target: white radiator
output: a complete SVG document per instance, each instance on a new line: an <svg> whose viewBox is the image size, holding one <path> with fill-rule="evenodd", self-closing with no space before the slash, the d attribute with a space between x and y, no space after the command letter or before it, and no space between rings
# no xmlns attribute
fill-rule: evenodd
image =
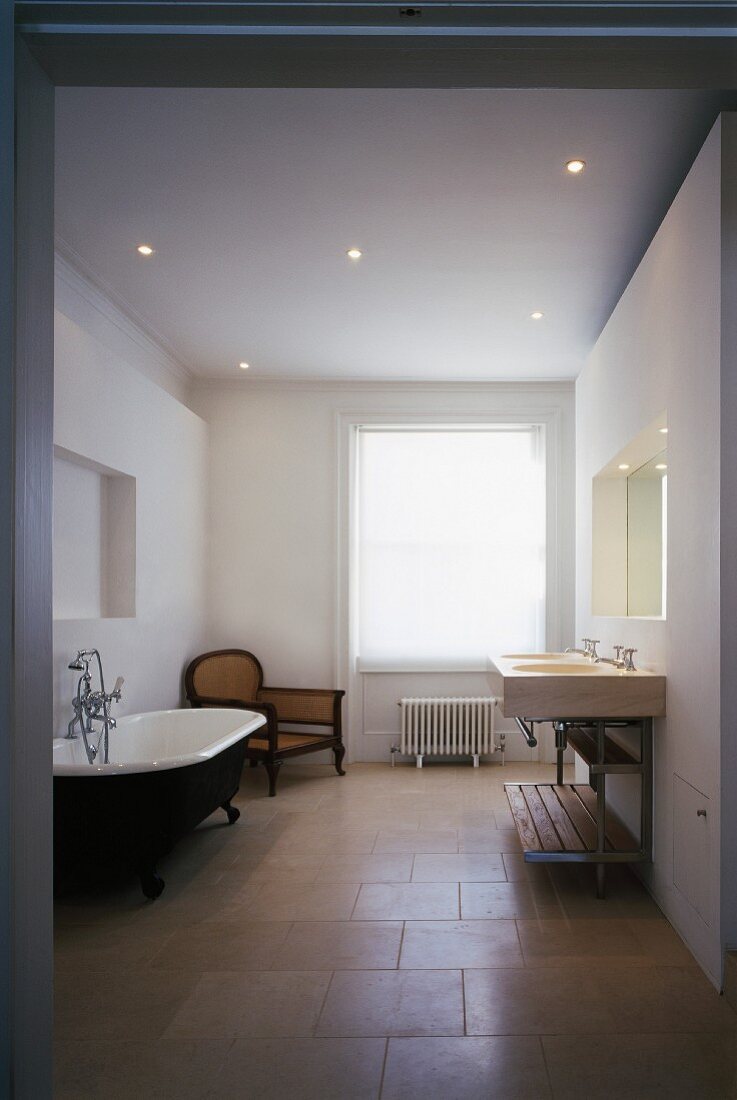
<svg viewBox="0 0 737 1100"><path fill-rule="evenodd" d="M494 697L431 697L427 698L404 698L400 700L401 720L401 734L400 753L417 756L417 766L422 767L423 755L469 755L473 757L474 767L478 767L480 755L504 750L503 742L497 746L494 735L494 710L496 701Z"/></svg>

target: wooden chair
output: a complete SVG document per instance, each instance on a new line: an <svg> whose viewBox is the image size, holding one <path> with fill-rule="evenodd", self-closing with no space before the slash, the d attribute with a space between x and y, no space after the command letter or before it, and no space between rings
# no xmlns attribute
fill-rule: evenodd
<svg viewBox="0 0 737 1100"><path fill-rule="evenodd" d="M190 663L185 675L186 695L192 707L226 706L254 710L265 714L267 721L265 736L260 731L249 739L246 754L253 768L262 761L269 779L269 796L275 796L278 772L284 759L330 748L334 755L334 763L338 775L345 775L342 765L345 750L342 739L341 705L344 692L336 690L269 688L263 686L263 670L257 658L250 652L238 649L211 651L197 657ZM278 727L282 724L331 727L330 734L284 731Z"/></svg>

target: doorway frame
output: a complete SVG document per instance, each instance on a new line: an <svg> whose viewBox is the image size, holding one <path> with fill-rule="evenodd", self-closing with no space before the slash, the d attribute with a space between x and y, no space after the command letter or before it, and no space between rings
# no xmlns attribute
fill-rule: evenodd
<svg viewBox="0 0 737 1100"><path fill-rule="evenodd" d="M495 2L474 6L425 3L428 18L422 27L401 25L395 4L359 4L351 26L330 4L296 4L278 11L264 3L233 6L227 15L215 4L138 4L135 25L125 4L77 4L70 0L19 3L16 37L13 0L2 0L0 15L0 142L0 467L0 517L3 534L0 543L0 1097L51 1097L52 1064L51 647L51 497L53 398L53 106L55 85L373 87L435 87L700 88L714 92L714 114L736 103L737 71L734 8L723 0L682 5L677 18L667 4L603 5L581 0L551 0L543 24L538 4L522 0L513 7Z"/></svg>

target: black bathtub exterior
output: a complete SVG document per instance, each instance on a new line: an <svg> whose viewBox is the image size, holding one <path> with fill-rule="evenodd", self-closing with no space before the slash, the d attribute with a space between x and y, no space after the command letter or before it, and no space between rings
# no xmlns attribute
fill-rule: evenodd
<svg viewBox="0 0 737 1100"><path fill-rule="evenodd" d="M247 735L208 760L178 768L123 774L54 777L54 890L60 894L66 886L128 872L139 875L144 893L151 898L158 897L165 885L156 870L157 861L172 849L174 844L218 808L224 809L231 825L241 816L229 802L238 791L248 739Z"/></svg>

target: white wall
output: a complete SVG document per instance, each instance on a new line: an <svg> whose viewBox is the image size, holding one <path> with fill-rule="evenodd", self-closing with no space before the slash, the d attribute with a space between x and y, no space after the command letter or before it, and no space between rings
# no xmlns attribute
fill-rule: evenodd
<svg viewBox="0 0 737 1100"><path fill-rule="evenodd" d="M136 478L136 616L129 618L96 618L54 621L54 732L65 734L76 677L66 667L79 648L99 647L109 686L119 674L125 677L122 702L113 710L117 715L181 705L182 673L187 661L203 649L206 632L206 582L208 430L204 422L176 398L177 376L161 351L121 313L63 261L57 261L55 329L55 444L92 462ZM162 388L162 371L168 381L169 392Z"/></svg>
<svg viewBox="0 0 737 1100"><path fill-rule="evenodd" d="M344 416L412 415L549 416L558 431L558 473L551 490L557 504L557 521L552 537L557 553L557 568L550 580L561 610L547 641L552 646L571 643L573 622L573 385L419 385L259 383L245 377L237 382L203 386L193 393L193 406L209 422L211 437L210 643L213 647L238 646L255 650L264 665L266 681L289 686L353 686L346 664L347 593L337 594L344 581L339 551L346 532L339 487L339 472L345 485L347 451L339 437ZM389 760L389 746L398 740L398 698L404 694L487 694L489 689L483 672L446 674L368 674L357 679L343 711L350 727L349 753L352 760ZM520 734L513 732L508 742L511 757L531 758ZM523 539L524 533L501 526L500 539Z"/></svg>
<svg viewBox="0 0 737 1100"><path fill-rule="evenodd" d="M717 985L720 979L722 954L719 913L720 684L719 654L720 590L719 568L720 474L720 246L721 124L717 122L651 245L590 356L576 386L577 517L577 562L576 633L601 638L603 655L619 641L637 648L637 665L667 674L667 718L657 721L655 733L655 861L643 871L658 902ZM668 426L668 584L666 621L593 616L591 612L591 505L593 476L640 431L666 409ZM676 774L709 798L710 888L705 921L673 883L674 784ZM632 795L620 784L616 796L626 809Z"/></svg>
<svg viewBox="0 0 737 1100"><path fill-rule="evenodd" d="M737 506L737 433L734 426L737 421L737 304L737 113L732 112L722 116L722 145L721 368L721 512L720 516L721 600L721 708L722 730L721 775L722 800L721 813L721 869L720 892L722 941L729 950L737 948L737 799L737 738L734 727L734 717L737 711L737 616L734 611L737 606Z"/></svg>

